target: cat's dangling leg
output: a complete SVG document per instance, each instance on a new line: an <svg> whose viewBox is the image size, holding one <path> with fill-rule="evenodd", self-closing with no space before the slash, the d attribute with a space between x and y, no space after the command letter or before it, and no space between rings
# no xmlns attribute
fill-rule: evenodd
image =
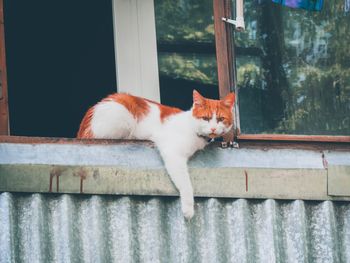
<svg viewBox="0 0 350 263"><path fill-rule="evenodd" d="M174 156L174 154L169 155L165 154L162 154L163 160L167 171L172 181L180 193L181 205L183 214L186 219L191 219L194 214L194 203L193 190L190 178L188 171L187 163L187 159L183 157Z"/></svg>

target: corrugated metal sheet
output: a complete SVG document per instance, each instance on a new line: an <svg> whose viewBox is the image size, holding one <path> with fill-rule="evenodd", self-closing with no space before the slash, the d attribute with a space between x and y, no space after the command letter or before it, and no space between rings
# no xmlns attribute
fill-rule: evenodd
<svg viewBox="0 0 350 263"><path fill-rule="evenodd" d="M196 200L196 215L189 223L183 219L178 198L170 197L131 197L84 195L22 194L0 193L0 262L156 262L350 262L350 202L318 202L259 200L202 198Z"/></svg>

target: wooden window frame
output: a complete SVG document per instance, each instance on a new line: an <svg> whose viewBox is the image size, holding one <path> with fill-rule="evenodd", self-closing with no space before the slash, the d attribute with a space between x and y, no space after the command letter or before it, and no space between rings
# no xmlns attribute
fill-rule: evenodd
<svg viewBox="0 0 350 263"><path fill-rule="evenodd" d="M237 88L235 84L236 74L234 45L233 26L222 21L222 17L231 18L232 10L231 0L213 0L213 7L214 19L216 51L218 74L219 96L222 98L232 91L237 92ZM4 25L3 0L0 0L0 74L1 82L0 105L0 142L30 142L43 143L47 142L64 143L73 143L82 144L81 140L74 139L52 138L40 138L34 139L35 137L30 138L26 137L10 136L9 122L8 93L6 63ZM239 112L239 108L236 102L234 113L235 117L235 123L234 130L228 138L230 139L234 137L236 141L275 141L298 142L313 142L350 143L350 136L332 136L310 135L259 134L242 134L240 130ZM93 140L89 143L97 143L108 144L107 140ZM114 139L111 143L115 143Z"/></svg>
<svg viewBox="0 0 350 263"><path fill-rule="evenodd" d="M3 0L0 0L0 135L8 135L10 134L9 127L9 119L8 98L7 74L6 67L6 61L5 44L4 23Z"/></svg>

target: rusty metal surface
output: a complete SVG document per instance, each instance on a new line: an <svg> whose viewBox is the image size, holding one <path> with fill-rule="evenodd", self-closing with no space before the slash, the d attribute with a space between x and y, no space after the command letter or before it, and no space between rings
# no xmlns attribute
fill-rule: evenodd
<svg viewBox="0 0 350 263"><path fill-rule="evenodd" d="M350 262L350 202L317 202L261 200L196 198L195 217L188 223L183 218L178 198L94 196L66 195L22 194L0 193L0 262L113 262L237 262L241 263L260 262Z"/></svg>

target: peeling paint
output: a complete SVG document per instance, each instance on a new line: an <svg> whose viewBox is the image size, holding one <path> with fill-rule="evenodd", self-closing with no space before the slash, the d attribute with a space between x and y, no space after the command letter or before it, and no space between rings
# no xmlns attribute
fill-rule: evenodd
<svg viewBox="0 0 350 263"><path fill-rule="evenodd" d="M55 167L51 170L50 175L49 188L49 192L52 192L53 185L53 181L55 177L56 179L56 192L59 192L59 178L63 171L67 169L60 167Z"/></svg>
<svg viewBox="0 0 350 263"><path fill-rule="evenodd" d="M80 179L80 193L83 193L84 192L83 185L83 181L87 178L88 172L88 170L86 168L82 167L83 168L78 168L78 170L74 172L73 171L73 176L79 177ZM95 172L97 170L94 170L94 174Z"/></svg>

